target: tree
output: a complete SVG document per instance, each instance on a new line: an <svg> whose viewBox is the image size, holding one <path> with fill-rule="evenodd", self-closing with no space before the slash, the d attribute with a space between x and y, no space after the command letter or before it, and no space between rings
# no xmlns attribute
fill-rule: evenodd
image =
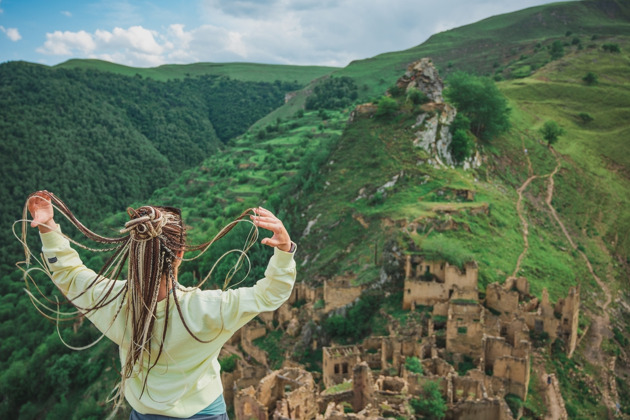
<svg viewBox="0 0 630 420"><path fill-rule="evenodd" d="M556 60L560 58L564 55L564 49L563 44L561 41L557 40L555 41L554 41L551 47L550 53L551 57L552 60Z"/></svg>
<svg viewBox="0 0 630 420"><path fill-rule="evenodd" d="M504 97L491 79L462 72L457 72L448 77L448 86L445 92L446 97L457 107L458 111L470 119L470 129L474 135L483 140L489 141L509 129L509 118L510 110Z"/></svg>
<svg viewBox="0 0 630 420"><path fill-rule="evenodd" d="M549 120L545 122L543 126L540 130L540 132L543 137L547 142L549 148L553 144L557 142L558 138L562 135L565 134L565 130L561 127L554 121Z"/></svg>
<svg viewBox="0 0 630 420"><path fill-rule="evenodd" d="M434 381L427 381L423 388L423 396L419 399L413 398L411 401L411 405L416 414L422 415L425 418L433 420L444 419L447 410L447 406L440 392L438 383Z"/></svg>

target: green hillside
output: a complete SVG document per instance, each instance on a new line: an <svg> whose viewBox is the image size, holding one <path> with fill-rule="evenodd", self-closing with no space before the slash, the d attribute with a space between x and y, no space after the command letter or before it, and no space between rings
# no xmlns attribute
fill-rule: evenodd
<svg viewBox="0 0 630 420"><path fill-rule="evenodd" d="M566 295L568 287L579 284L582 301L578 349L571 360L549 344L536 350L541 363L558 377L569 418L605 418L610 414L605 401L620 401L623 413L630 414L630 365L626 356L630 334L629 288L630 268L630 166L628 144L630 108L630 16L627 1L589 1L552 4L503 15L436 35L418 47L358 61L339 71L308 74L326 79L348 76L355 80L360 98L351 105L337 109L303 110L311 85L280 108L247 121L250 129L189 166L186 170L160 173L174 180L147 195L135 192L119 197L125 204L104 209L104 213L117 213L100 224L92 221L101 231L121 226L125 206L147 202L182 207L192 244L205 241L248 206L264 205L279 213L299 246L299 280L315 286L339 274L357 284L373 285L389 275L388 293L367 294L346 314L313 330L318 349L300 347L298 340L279 333L258 341L276 367L287 354L313 371L321 370L321 345L335 338L338 342L355 343L370 334L387 334L386 319L378 309L402 321L411 315L399 306L400 267L395 265L395 256L418 252L459 265L473 258L479 264L480 288L513 275L527 277L536 298L546 287L553 302ZM109 408L103 403L115 380L116 350L106 341L84 353L71 352L61 345L52 325L40 318L22 291L16 273L0 281L0 418L105 418ZM480 168L468 171L458 167L433 167L426 152L413 146L416 118L422 109L399 98L392 116L348 119L356 104L381 96L403 74L409 63L430 55L445 75L459 69L493 76L511 105L511 129L505 134L480 146L484 161ZM121 89L160 90L165 84L156 80L183 78L181 85L172 79L162 93L166 101L176 101L202 86L191 82L207 77L218 83L224 79L204 71L220 71L221 65L164 66L156 69L134 69L102 62L70 61L61 67L99 66L97 73L124 85ZM206 273L224 251L241 246L248 228L244 225L200 259L182 266L181 281L189 285ZM523 418L544 418L546 412L542 392L532 379ZM537 131L547 119L556 121L567 131L551 149ZM97 336L93 327L83 325L75 334L70 326L62 328L61 335L74 344L85 344ZM64 88L83 108L72 113L94 115L94 107L81 99L106 89L80 90L74 85ZM249 252L254 269L245 284L259 277L270 252L259 245ZM195 108L211 114L203 96L193 96L195 102L182 104L177 118L194 118ZM90 210L69 190L59 194L81 216ZM108 104L107 111L119 116L132 107L124 98ZM143 95L137 112L165 112ZM149 135L143 140L155 159L167 159ZM142 130L120 116L121 125L127 124L138 142ZM220 268L207 287L218 285L228 268ZM551 57L552 46L558 40L563 48L561 57ZM24 181L13 187L19 196L30 186ZM48 121L35 120L32 130L43 130ZM21 109L14 102L9 108L29 113L33 102ZM299 80L288 68L283 82ZM588 72L596 76L597 84L583 81ZM614 371L602 361L617 357ZM251 67L243 63L241 77L248 77ZM90 256L89 265L99 266L101 258ZM142 80L142 87L123 84L130 80ZM86 130L99 121L85 117ZM220 133L212 118L206 119L208 126ZM43 97L41 90L33 89L33 98ZM13 149L2 150L18 161ZM271 76L260 70L260 82ZM175 133L190 133L181 127L174 127ZM64 128L51 125L51 134ZM26 78L24 83L37 85L34 79ZM73 69L71 75L91 70ZM517 205L522 186L522 207ZM12 171L25 171L19 163ZM115 418L129 418L124 411ZM526 236L521 215L528 225Z"/></svg>
<svg viewBox="0 0 630 420"><path fill-rule="evenodd" d="M252 123L284 103L285 94L303 86L293 81L240 81L217 75L204 75L162 82L136 75L132 77L91 69L54 68L22 62L11 62L0 65L0 131L2 135L0 173L4 180L0 192L4 199L0 209L0 224L6 227L7 232L16 216L11 209L19 208L28 194L44 187L64 198L77 210L83 212L85 221L98 220L106 214L124 207L131 200L148 197L152 191L170 180L183 170L199 163L222 147L228 140L244 132ZM12 241L12 235L6 235L0 242L0 250Z"/></svg>
<svg viewBox="0 0 630 420"><path fill-rule="evenodd" d="M94 59L73 59L57 65L53 68L91 69L109 72L129 76L135 76L136 74L156 80L163 81L199 76L226 76L236 80L248 82L273 82L277 80L284 82L294 82L303 86L316 79L337 70L335 67L282 65L247 63L197 63L181 65L170 64L152 68L136 68Z"/></svg>

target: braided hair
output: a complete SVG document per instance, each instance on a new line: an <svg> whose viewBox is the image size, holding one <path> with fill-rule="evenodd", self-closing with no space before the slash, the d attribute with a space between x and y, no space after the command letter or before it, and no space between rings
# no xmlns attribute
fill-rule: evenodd
<svg viewBox="0 0 630 420"><path fill-rule="evenodd" d="M58 321L74 319L86 315L115 301L122 295L112 323L122 313L126 314L131 331L131 341L121 368L121 379L114 391L115 406L119 407L123 399L126 380L134 375L134 367L138 366L144 377L141 396L146 389L149 373L156 365L162 353L169 322L168 318L171 299L166 299L164 328L160 331L154 331L154 323L157 318L158 298L161 287L171 286L177 311L185 328L192 338L200 342L209 342L215 339L202 340L193 333L185 321L176 291L185 291L176 281L177 270L185 251L201 251L196 256L187 260L196 259L208 250L212 244L223 237L239 222L250 222L245 217L253 211L249 208L222 229L209 241L195 246L186 244L186 232L179 209L160 206L143 206L136 209L127 208L129 219L120 231L123 236L112 238L98 235L83 225L74 215L62 200L51 193L40 192L30 195L25 205L22 220L22 235L19 239L24 248L26 259L17 266L23 271L28 294L38 311L48 318ZM94 278L78 296L66 299L76 307L76 311L63 313L59 309L59 303L45 296L31 275L32 271L44 271L50 276L44 264L32 255L26 241L28 200L34 197L45 198L83 234L90 240L110 246L106 248L88 247L64 235L69 241L82 248L97 252L114 252ZM209 272L195 287L200 288L210 277L218 263L230 252L239 252L240 256L225 278L223 288L227 288L234 275L248 261L247 252L257 239L258 231L254 225L247 239L243 250L231 250L221 256ZM81 307L75 301L101 281L110 281L105 290L90 307ZM119 279L125 263L127 263L127 280L120 290L114 291L115 281ZM160 335L157 355L150 350L155 333ZM104 334L88 346L77 348L64 343L70 348L81 350L89 347L101 340ZM31 267L30 259L35 259L40 267ZM43 299L36 297L34 291L38 292Z"/></svg>

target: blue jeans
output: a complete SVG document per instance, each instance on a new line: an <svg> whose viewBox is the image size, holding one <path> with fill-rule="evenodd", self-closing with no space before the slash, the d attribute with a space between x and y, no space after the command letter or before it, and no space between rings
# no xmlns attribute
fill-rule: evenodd
<svg viewBox="0 0 630 420"><path fill-rule="evenodd" d="M130 416L130 420L179 420L180 418L171 417L152 414L141 414L136 411L132 409ZM186 419L203 420L229 420L227 413L224 413L219 415L194 415Z"/></svg>

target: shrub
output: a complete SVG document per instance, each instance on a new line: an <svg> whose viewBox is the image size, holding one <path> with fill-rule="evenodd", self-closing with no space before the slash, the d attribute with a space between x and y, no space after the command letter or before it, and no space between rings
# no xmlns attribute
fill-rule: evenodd
<svg viewBox="0 0 630 420"><path fill-rule="evenodd" d="M405 361L405 368L409 371L416 374L423 375L423 367L420 361L417 357L407 357Z"/></svg>
<svg viewBox="0 0 630 420"><path fill-rule="evenodd" d="M221 358L218 361L223 372L233 372L236 366L236 362L239 358L239 356L235 354L231 354L231 355Z"/></svg>
<svg viewBox="0 0 630 420"><path fill-rule="evenodd" d="M393 97L400 97L406 91L400 87L399 87L395 84L391 86L390 86L387 91Z"/></svg>
<svg viewBox="0 0 630 420"><path fill-rule="evenodd" d="M427 419L435 420L444 418L447 410L447 406L440 392L437 382L429 381L425 383L423 390L423 395L419 398L412 398L410 403L415 412L416 415L420 415Z"/></svg>
<svg viewBox="0 0 630 420"><path fill-rule="evenodd" d="M523 405L523 401L517 395L513 394L508 394L505 396L505 400L507 404L512 412L514 417L517 418L519 412Z"/></svg>
<svg viewBox="0 0 630 420"><path fill-rule="evenodd" d="M598 76L592 72L588 72L582 79L588 86L593 85L598 83Z"/></svg>
<svg viewBox="0 0 630 420"><path fill-rule="evenodd" d="M610 44L603 44L602 47L603 50L608 52L615 53L620 53L620 48L618 44L614 44L608 43Z"/></svg>
<svg viewBox="0 0 630 420"><path fill-rule="evenodd" d="M375 114L376 118L382 118L384 119L392 117L398 109L398 104L396 100L390 97L382 96L379 100L377 104L378 108Z"/></svg>
<svg viewBox="0 0 630 420"><path fill-rule="evenodd" d="M465 130L459 129L453 134L452 139L450 146L450 150L452 154L454 159L458 162L462 162L471 156L474 146L474 141L471 137Z"/></svg>
<svg viewBox="0 0 630 420"><path fill-rule="evenodd" d="M594 120L594 119L590 114L586 113L581 113L577 115L583 123L588 123Z"/></svg>
<svg viewBox="0 0 630 420"><path fill-rule="evenodd" d="M423 92L418 89L414 88L410 89L407 95L407 99L413 103L415 105L419 105L424 103L428 103L429 99Z"/></svg>
<svg viewBox="0 0 630 420"><path fill-rule="evenodd" d="M564 47L562 42L558 40L555 40L551 46L550 52L551 58L552 60L556 60L560 58L564 55Z"/></svg>

